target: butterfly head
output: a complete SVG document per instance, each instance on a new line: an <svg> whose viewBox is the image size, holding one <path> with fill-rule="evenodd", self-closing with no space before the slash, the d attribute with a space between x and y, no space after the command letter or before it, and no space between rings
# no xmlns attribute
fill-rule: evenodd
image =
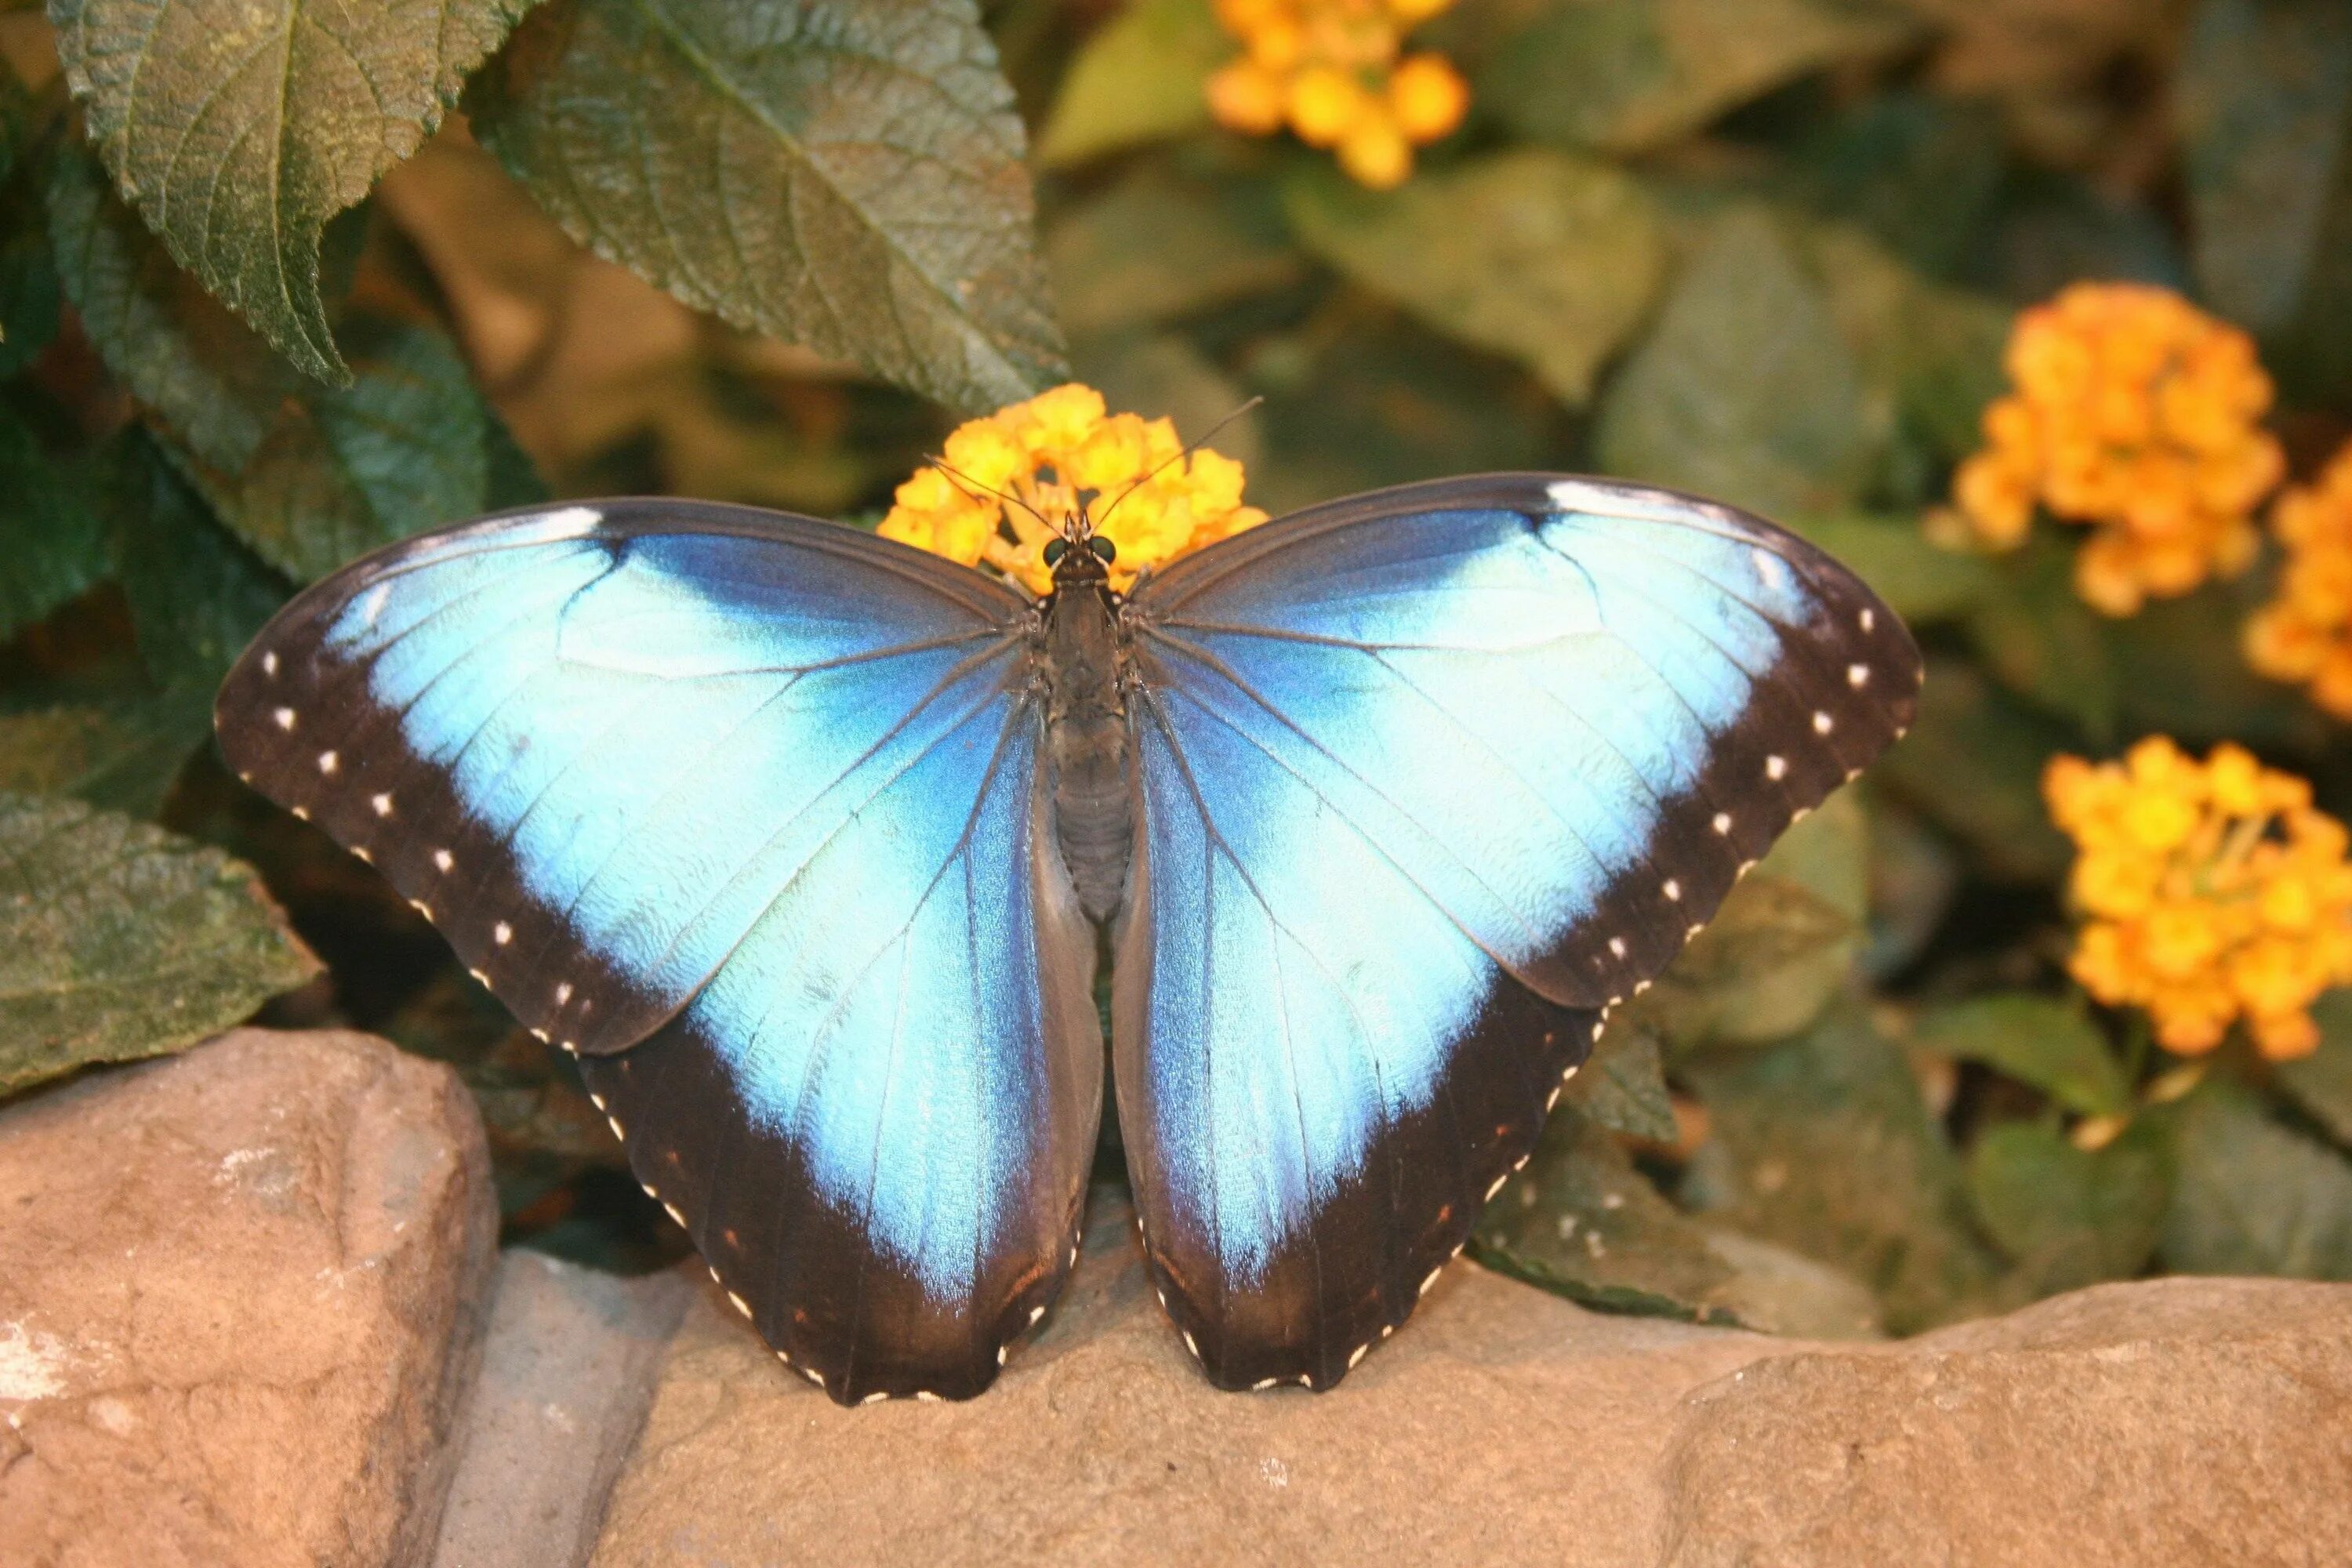
<svg viewBox="0 0 2352 1568"><path fill-rule="evenodd" d="M1062 535L1045 542L1041 558L1053 574L1056 591L1106 583L1109 565L1117 557L1116 544L1107 536L1093 532L1082 511L1072 526Z"/></svg>

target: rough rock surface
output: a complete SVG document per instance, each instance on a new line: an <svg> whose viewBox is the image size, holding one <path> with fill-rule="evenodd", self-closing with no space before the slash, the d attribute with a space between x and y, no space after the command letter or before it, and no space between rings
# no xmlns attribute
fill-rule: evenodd
<svg viewBox="0 0 2352 1568"><path fill-rule="evenodd" d="M2179 1563L2317 1564L2352 1560L2352 1288L2264 1280L2175 1279L2086 1289L2001 1318L1959 1325L1878 1354L1803 1353L1779 1357L1698 1392L1663 1471L1670 1499L1667 1562L1680 1568L1811 1568L1811 1564L1958 1563L2074 1568Z"/></svg>
<svg viewBox="0 0 2352 1568"><path fill-rule="evenodd" d="M14 1568L337 1563L338 1568L421 1562L430 1548L448 1479L451 1418L474 1365L497 1220L476 1109L455 1075L364 1036L241 1030L170 1061L89 1078L0 1112L0 1563Z"/></svg>
<svg viewBox="0 0 2352 1568"><path fill-rule="evenodd" d="M1592 1313L1465 1264L1454 1265L1408 1327L1330 1394L1218 1394L1202 1381L1151 1302L1118 1213L1098 1220L1067 1299L989 1394L961 1405L896 1403L845 1411L780 1369L723 1303L706 1295L688 1312L637 1451L613 1494L594 1562L603 1568L1014 1562L1139 1564L1417 1563L1741 1565L2318 1563L2352 1536L2352 1288L2189 1279L2099 1289L1897 1345L1816 1344Z"/></svg>
<svg viewBox="0 0 2352 1568"><path fill-rule="evenodd" d="M572 1568L586 1562L597 1536L604 1502L642 1426L668 1342L693 1291L686 1277L674 1272L634 1280L597 1272L525 1249L505 1253L499 1263L480 1371L465 1407L457 1461L434 1561L437 1568Z"/></svg>

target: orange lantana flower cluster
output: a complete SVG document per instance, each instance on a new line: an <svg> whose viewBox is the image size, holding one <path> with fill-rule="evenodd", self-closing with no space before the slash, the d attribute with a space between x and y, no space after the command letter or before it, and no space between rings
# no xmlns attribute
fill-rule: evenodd
<svg viewBox="0 0 2352 1568"><path fill-rule="evenodd" d="M2259 544L2252 512L2282 477L2283 450L2260 424L2272 401L2273 387L2246 333L2207 315L2168 289L2138 284L2084 283L2019 316L2005 359L2014 390L1985 410L1986 447L1962 464L1954 482L1958 506L1979 541L2000 549L2022 542L2038 504L2062 519L2096 530L2076 560L2076 589L2092 606L2114 616L2136 613L2147 598L2183 595L2212 575L2231 575L2252 563Z"/></svg>
<svg viewBox="0 0 2352 1568"><path fill-rule="evenodd" d="M2312 484L2286 491L2273 511L2273 531L2288 554L2273 598L2248 622L2245 641L2247 659L2257 671L2276 679L2306 685L2315 704L2338 718L2352 720L2352 444L2347 444Z"/></svg>
<svg viewBox="0 0 2352 1568"><path fill-rule="evenodd" d="M879 527L879 534L975 566L984 563L1041 595L1052 585L1042 551L1083 504L1117 549L1109 577L1113 587L1124 591L1139 572L1267 521L1265 511L1242 504L1244 474L1241 463L1203 447L1186 457L1171 421L1108 412L1100 392L1069 384L961 426L946 439L943 468L927 466L896 489L895 504Z"/></svg>
<svg viewBox="0 0 2352 1568"><path fill-rule="evenodd" d="M1402 55L1402 34L1451 6L1454 0L1216 0L1216 12L1224 27L1245 45L1245 55L1211 75L1206 89L1213 116L1228 129L1265 136L1287 126L1309 145L1335 149L1339 163L1358 183L1377 189L1393 188L1411 174L1414 146L1435 141L1458 127L1467 108L1468 89L1462 77L1442 54Z"/></svg>
<svg viewBox="0 0 2352 1568"><path fill-rule="evenodd" d="M2322 992L2352 980L2352 872L2344 825L2314 807L2305 781L2263 766L2244 749L2225 742L2200 763L2161 736L2137 743L2122 763L2095 765L2070 755L2054 758L2044 774L2044 791L2053 819L2081 847L2068 888L2085 921L2069 967L2076 979L2103 1003L2145 1008L2164 1047L2185 1055L2210 1051L2242 1017L2262 1053L2278 1060L2315 1049L2318 1034L2307 1008Z"/></svg>

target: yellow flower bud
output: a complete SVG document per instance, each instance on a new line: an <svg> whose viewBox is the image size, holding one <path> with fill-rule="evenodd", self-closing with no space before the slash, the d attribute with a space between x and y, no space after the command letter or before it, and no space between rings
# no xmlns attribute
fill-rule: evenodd
<svg viewBox="0 0 2352 1568"><path fill-rule="evenodd" d="M1465 118L1469 99L1467 83L1443 55L1424 53L1412 56L1398 63L1389 83L1389 100L1395 120L1406 139L1414 143L1428 143L1453 132Z"/></svg>
<svg viewBox="0 0 2352 1568"><path fill-rule="evenodd" d="M1212 116L1221 126L1247 134L1268 135L1279 130L1283 124L1286 99L1285 86L1280 75L1254 60L1246 58L1232 63L1213 74L1206 84L1206 94Z"/></svg>
<svg viewBox="0 0 2352 1568"><path fill-rule="evenodd" d="M1356 120L1339 144L1337 155L1341 168L1358 183L1372 189L1390 189L1402 183L1410 174L1412 163L1412 145L1392 116L1383 108L1370 107Z"/></svg>
<svg viewBox="0 0 2352 1568"><path fill-rule="evenodd" d="M1286 111L1292 129L1305 142L1320 148L1339 145L1364 115L1370 100L1354 76L1329 66L1315 66L1302 70L1290 81Z"/></svg>

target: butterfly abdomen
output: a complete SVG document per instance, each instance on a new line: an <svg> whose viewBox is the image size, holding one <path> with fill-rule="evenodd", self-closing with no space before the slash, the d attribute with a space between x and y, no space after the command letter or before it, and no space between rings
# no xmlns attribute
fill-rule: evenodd
<svg viewBox="0 0 2352 1568"><path fill-rule="evenodd" d="M1045 651L1051 695L1047 710L1048 741L1056 833L1063 858L1087 918L1102 922L1117 910L1127 885L1133 832L1128 720L1118 678L1118 637L1112 606L1105 593L1090 585L1058 591L1047 609Z"/></svg>

